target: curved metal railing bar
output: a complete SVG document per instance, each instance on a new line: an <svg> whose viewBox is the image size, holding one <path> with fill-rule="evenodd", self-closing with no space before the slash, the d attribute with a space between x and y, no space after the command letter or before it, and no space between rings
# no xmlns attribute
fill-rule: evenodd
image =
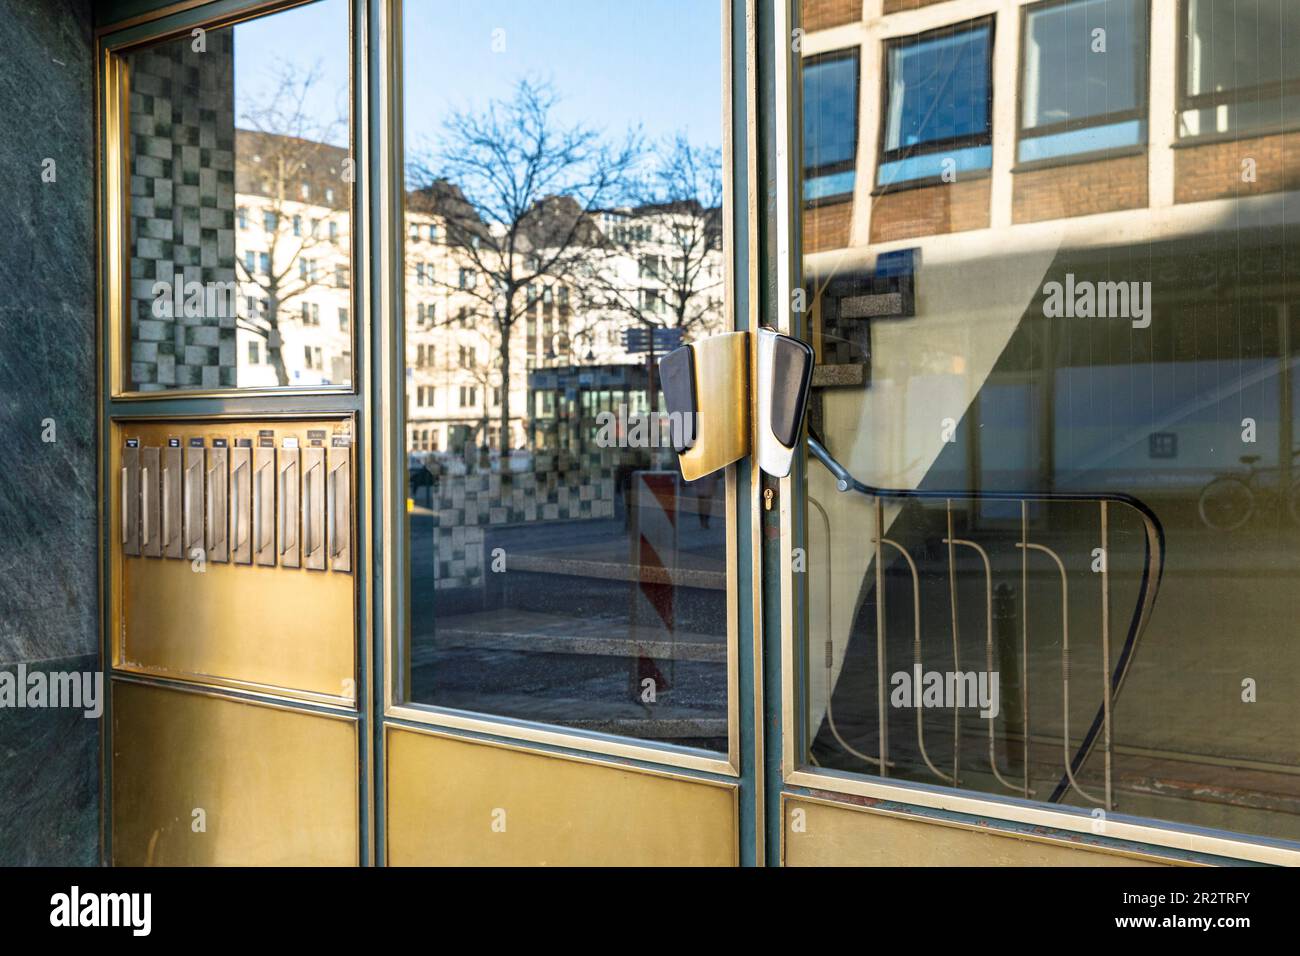
<svg viewBox="0 0 1300 956"><path fill-rule="evenodd" d="M877 594L881 593L882 578L880 538L881 499L946 499L957 497L979 500L1019 501L1024 515L1029 501L1086 501L1123 504L1133 509L1143 521L1145 534L1145 554L1138 596L1123 644L1108 682L1108 690L1073 757L1066 760L1066 769L1047 802L1060 802L1105 730L1109 736L1109 712L1129 673L1141 635L1149 622L1163 573L1165 544L1163 528L1153 511L1142 501L1132 496L1118 493L990 492L978 490L891 489L869 486L859 481L832 456L818 439L809 434L807 441L809 451L834 476L839 492L853 491L877 499ZM1021 686L1027 695L1028 668ZM880 622L881 602L877 600L877 617ZM1026 733L1024 747L1028 757L1028 737ZM1025 759L1025 772L1027 776L1029 764ZM884 743L883 722L880 732Z"/></svg>
<svg viewBox="0 0 1300 956"><path fill-rule="evenodd" d="M987 551L977 542L952 537L951 510L951 503L949 500L949 538L944 539L944 543L949 545L951 555L953 546L963 546L973 549L981 558L985 572L986 612L986 668L990 674L993 670L993 652L994 648L992 614L992 581L991 564ZM1024 788L1010 782L1002 774L997 764L995 743L996 739L994 720L989 718L988 746L989 762L995 778L1004 786L1013 791L1022 791L1027 798L1032 795L1027 783ZM1028 738L1028 728L1025 727L1025 737ZM950 558L950 569L953 564ZM956 625L954 617L954 630Z"/></svg>
<svg viewBox="0 0 1300 956"><path fill-rule="evenodd" d="M882 759L864 753L849 744L840 733L834 720L832 671L833 667L833 632L828 623L824 666L826 686L826 711L827 723L833 737L845 751L866 762L880 766ZM822 505L810 495L807 500L821 515L826 531L826 568L830 567L830 547L831 531L829 517ZM826 604L829 623L833 585L832 576L828 571L824 576L826 580ZM815 759L809 754L809 760Z"/></svg>

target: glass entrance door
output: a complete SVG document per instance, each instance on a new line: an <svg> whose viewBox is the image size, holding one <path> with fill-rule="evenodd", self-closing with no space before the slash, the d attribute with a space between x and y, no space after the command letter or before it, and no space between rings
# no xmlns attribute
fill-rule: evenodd
<svg viewBox="0 0 1300 956"><path fill-rule="evenodd" d="M660 0L646 4L496 2L472 5L408 0L392 10L395 92L389 208L400 211L391 232L392 309L383 351L394 359L386 389L390 479L385 753L387 862L643 862L734 864L754 851L742 847L743 815L754 827L750 787L739 782L748 732L742 728L740 592L748 593L746 473L733 466L689 484L681 479L660 394L657 360L679 346L732 330L748 310L736 286L735 135L746 119L733 106L731 69L745 22L716 0Z"/></svg>
<svg viewBox="0 0 1300 956"><path fill-rule="evenodd" d="M1091 0L805 3L792 12L787 150L793 174L786 229L792 256L781 264L795 328L817 351L806 460L787 483L782 582L788 594L784 787L789 811L825 814L822 806L797 802L812 792L879 797L964 827L989 819L1016 845L1029 827L1065 834L1088 851L1293 861L1299 844L1294 628L1300 507L1295 482L1295 285L1287 227L1297 168L1288 150L1300 12L1279 0ZM872 818L896 857L963 842L959 836L900 837L896 819ZM826 844L801 835L788 811L782 823L786 862L826 861ZM891 853L857 848L841 859L888 861Z"/></svg>

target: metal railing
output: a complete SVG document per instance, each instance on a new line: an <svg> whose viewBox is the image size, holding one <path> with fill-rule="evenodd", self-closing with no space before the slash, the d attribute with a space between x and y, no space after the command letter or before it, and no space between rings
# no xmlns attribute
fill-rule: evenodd
<svg viewBox="0 0 1300 956"><path fill-rule="evenodd" d="M954 671L960 671L960 647L957 602L957 548L965 549L978 557L983 570L985 605L985 664L992 673L994 652L994 574L988 550L977 541L954 534L954 500L1018 503L1020 571L1021 660L1020 701L1023 778L1014 784L997 764L994 720L988 719L988 768L999 785L1026 798L1032 798L1030 750L1029 585L1031 555L1045 556L1056 569L1060 580L1061 626L1061 659L1060 664L1062 775L1047 800L1059 803L1071 790L1084 800L1111 810L1114 806L1113 755L1113 712L1154 605L1164 564L1164 533L1154 513L1139 500L1123 494L1065 494L1046 492L990 492L876 488L861 483L839 464L816 438L808 438L809 451L834 475L839 492L856 492L872 499L874 519L875 632L878 754L873 756L849 745L836 725L833 710L832 649L828 638L826 660L826 719L831 735L849 753L873 766L885 778L896 765L891 759L886 684L886 630L885 547L902 557L910 577L913 609L912 658L918 672L922 671L921 575L908 548L885 534L884 501L913 500L944 505L946 533L941 540L946 549ZM1067 502L1097 505L1100 555L1100 629L1101 685L1096 712L1077 748L1071 749L1070 716L1071 690L1079 687L1071 678L1070 581L1061 554L1043 541L1031 540L1029 507L1032 502ZM1131 509L1142 520L1144 552L1137 595L1123 643L1112 665L1110 617L1111 603L1110 512L1115 505ZM958 707L953 706L953 760L951 774L937 767L926 747L922 707L916 707L916 742L923 765L942 783L954 786L961 784L961 727ZM1079 784L1079 773L1099 741L1102 747L1104 790L1100 798ZM821 513L829 540L830 522L823 505L810 497L808 502Z"/></svg>

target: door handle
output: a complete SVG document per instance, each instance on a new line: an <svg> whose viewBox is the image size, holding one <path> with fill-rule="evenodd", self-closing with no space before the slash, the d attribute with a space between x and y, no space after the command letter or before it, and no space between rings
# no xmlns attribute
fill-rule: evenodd
<svg viewBox="0 0 1300 956"><path fill-rule="evenodd" d="M789 474L795 449L799 442L810 393L815 354L811 346L795 338L765 328L757 331L757 376L756 403L757 407L756 450L757 463L761 470L773 477L782 478Z"/></svg>
<svg viewBox="0 0 1300 956"><path fill-rule="evenodd" d="M671 443L678 456L682 477L689 482L713 473L750 454L749 379L749 333L741 331L715 335L676 349L659 360L659 370L671 434Z"/></svg>

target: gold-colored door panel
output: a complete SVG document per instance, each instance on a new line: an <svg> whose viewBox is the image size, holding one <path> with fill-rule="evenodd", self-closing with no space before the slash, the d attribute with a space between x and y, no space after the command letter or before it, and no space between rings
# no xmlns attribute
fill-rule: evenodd
<svg viewBox="0 0 1300 956"><path fill-rule="evenodd" d="M573 865L596 866L677 865L733 866L738 863L737 788L732 785L477 742L389 725L386 731L387 820L387 860L390 865Z"/></svg>
<svg viewBox="0 0 1300 956"><path fill-rule="evenodd" d="M265 498L239 498L253 488L248 476L235 469L257 467L257 461L242 448L232 448L235 467L216 481L229 481L230 495L222 509L185 507L185 537L190 537L189 518L204 515L230 527L226 559L195 561L188 546L177 559L124 556L114 533L114 577L120 584L114 595L114 665L120 669L206 683L285 692L322 702L350 705L355 701L355 578L348 572L254 563L248 535L272 517L276 527L261 532L275 543L282 532L292 532L295 542L302 531L302 517L288 517L282 522L276 509L280 494L272 461L261 489ZM191 438L224 439L232 446L243 438L259 453L258 441L273 441L278 452L286 438L306 448L312 436L328 443L336 433L350 433L349 420L313 421L132 422L115 424L113 475L120 475L124 441L135 438L142 449L165 448L169 439L178 439L188 453ZM333 531L340 547L351 542L352 529L340 526ZM325 486L322 482L306 499L324 503ZM242 522L226 519L227 507L245 516ZM264 516L253 516L263 500L269 504ZM178 533L159 524L151 534ZM161 510L182 510L171 501ZM312 448L327 455L333 448Z"/></svg>
<svg viewBox="0 0 1300 956"><path fill-rule="evenodd" d="M355 718L298 711L275 705L243 701L204 692L178 690L116 679L113 683L112 830L114 865L356 865L359 859L358 724Z"/></svg>
<svg viewBox="0 0 1300 956"><path fill-rule="evenodd" d="M830 801L782 795L782 863L787 866L1145 866L1172 865L1177 862L1055 838L1030 836L948 821L930 821L899 813Z"/></svg>

